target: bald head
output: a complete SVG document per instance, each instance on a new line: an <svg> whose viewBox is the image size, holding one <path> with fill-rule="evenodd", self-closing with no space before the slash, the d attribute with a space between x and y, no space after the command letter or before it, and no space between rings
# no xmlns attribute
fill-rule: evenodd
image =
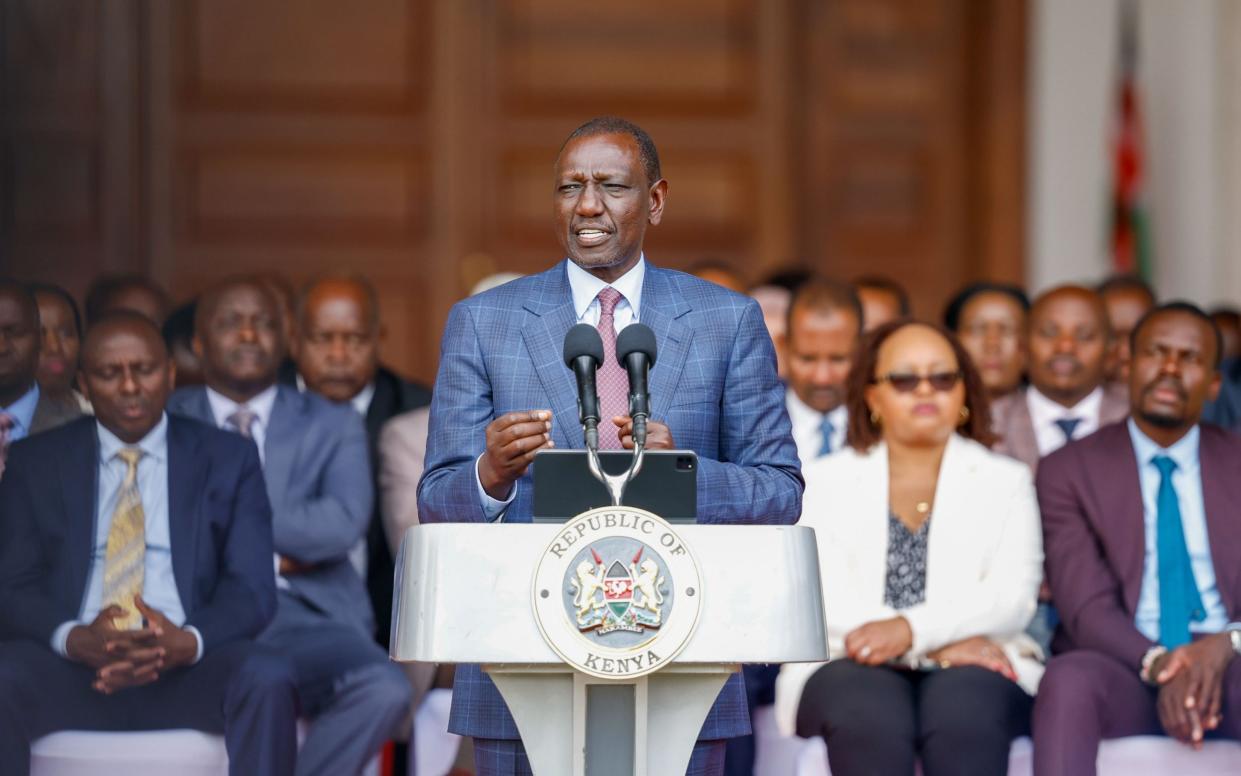
<svg viewBox="0 0 1241 776"><path fill-rule="evenodd" d="M128 311L104 313L90 328L82 345L81 385L91 402L97 421L126 444L137 444L161 421L167 400L175 382L175 369L170 359L162 337L154 322L144 314Z"/></svg>
<svg viewBox="0 0 1241 776"><path fill-rule="evenodd" d="M40 350L40 323L37 302L33 294L22 284L15 281L0 279L0 408L10 406L33 388L36 379Z"/></svg>
<svg viewBox="0 0 1241 776"><path fill-rule="evenodd" d="M309 388L331 400L341 402L349 401L374 380L378 365L378 354L382 331L376 293L372 285L364 277L348 275L321 278L308 286L299 297L297 307L298 327L292 350L300 374Z"/></svg>
<svg viewBox="0 0 1241 776"><path fill-rule="evenodd" d="M1030 382L1042 394L1065 407L1073 407L1103 384L1113 345L1113 340L1106 309L1099 294L1082 286L1061 286L1043 293L1032 304L1027 323L1030 362L1028 366Z"/></svg>

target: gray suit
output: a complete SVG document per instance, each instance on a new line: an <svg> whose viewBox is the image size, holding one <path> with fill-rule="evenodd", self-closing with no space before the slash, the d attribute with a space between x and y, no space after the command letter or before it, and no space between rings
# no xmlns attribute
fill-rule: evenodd
<svg viewBox="0 0 1241 776"><path fill-rule="evenodd" d="M260 638L289 656L297 670L303 713L315 717L299 757L297 774L355 774L399 728L410 704L410 689L401 673L371 637L374 622L365 587L348 559L348 552L367 531L373 498L365 429L359 416L347 405L336 405L316 395L280 386L267 427L264 445L264 476L273 513L274 544L276 552L312 568L285 576L288 585L279 591L276 619ZM168 411L216 424L204 387L180 389L169 401Z"/></svg>

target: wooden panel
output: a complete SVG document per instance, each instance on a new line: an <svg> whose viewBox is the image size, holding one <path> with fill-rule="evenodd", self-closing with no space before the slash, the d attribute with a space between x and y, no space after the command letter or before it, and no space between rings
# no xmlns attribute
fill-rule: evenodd
<svg viewBox="0 0 1241 776"><path fill-rule="evenodd" d="M671 2L644 0L609 7L604 31L597 8L570 0L505 0L499 7L498 32L499 90L507 111L516 114L571 112L582 115L650 110L665 114L704 112L741 114L753 107L757 85L757 0L734 0L709 4L687 0Z"/></svg>
<svg viewBox="0 0 1241 776"><path fill-rule="evenodd" d="M425 4L401 0L375 0L365 3L342 3L335 0L302 0L295 5L249 0L199 0L180 4L179 30L182 44L183 100L189 105L239 109L336 111L400 111L412 109L423 95L423 74L430 61L427 56Z"/></svg>
<svg viewBox="0 0 1241 776"><path fill-rule="evenodd" d="M98 157L95 143L91 140L57 139L46 135L14 140L5 166L13 171L12 187L22 195L13 199L6 221L16 239L55 237L59 239L89 240L98 237Z"/></svg>
<svg viewBox="0 0 1241 776"><path fill-rule="evenodd" d="M89 113L94 113L98 94L100 9L96 3L73 0L6 0L0 10L4 17L1 57L5 74L6 98L18 112L14 119L31 118L30 106L58 106L70 103Z"/></svg>
<svg viewBox="0 0 1241 776"><path fill-rule="evenodd" d="M192 240L243 238L299 242L332 239L346 241L414 240L420 226L420 215L426 183L419 160L401 152L310 149L300 150L251 148L243 150L215 150L186 154L183 183L186 189L185 238Z"/></svg>

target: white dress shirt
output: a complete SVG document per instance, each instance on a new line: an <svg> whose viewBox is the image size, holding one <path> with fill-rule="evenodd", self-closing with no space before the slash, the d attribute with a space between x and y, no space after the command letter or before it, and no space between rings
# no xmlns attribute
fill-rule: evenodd
<svg viewBox="0 0 1241 776"><path fill-rule="evenodd" d="M137 482L144 516L145 548L142 595L147 604L163 613L175 626L182 627L186 617L174 575L169 518L167 415L137 445L127 445L100 424L96 423L99 442L98 483L91 565L86 592L78 619L64 623L53 633L52 647L58 654L67 657L67 640L70 629L78 625L89 625L101 611L108 540L113 516L129 467L117 454L125 447L138 447L143 454L138 463ZM194 663L202 656L203 639L195 627L186 628L195 636L198 645Z"/></svg>
<svg viewBox="0 0 1241 776"><path fill-rule="evenodd" d="M9 415L13 422L8 435L8 440L10 444L26 437L29 433L35 412L40 399L40 390L37 383L12 404L7 407L0 407L0 410Z"/></svg>
<svg viewBox="0 0 1241 776"><path fill-rule="evenodd" d="M1182 528L1194 578L1202 601L1205 617L1202 621L1191 621L1189 627L1192 633L1218 633L1228 626L1228 616L1219 591L1211 552L1203 498L1199 452L1199 428L1195 426L1170 448L1162 448L1142 432L1130 418L1127 424L1137 461L1143 508L1145 547L1142 582L1135 614L1135 624L1138 630L1153 641L1160 641L1160 611L1157 540L1158 494L1162 476L1152 461L1156 456L1165 455L1175 461L1176 467L1171 476L1181 514Z"/></svg>
<svg viewBox="0 0 1241 776"><path fill-rule="evenodd" d="M792 433L800 460L803 466L819 457L823 442L822 423L825 416L831 423L832 431L830 440L832 453L838 452L844 446L847 433L848 415L846 406L842 404L824 415L805 404L790 386L786 391L786 403L792 426Z"/></svg>
<svg viewBox="0 0 1241 776"><path fill-rule="evenodd" d="M1073 418L1081 420L1073 431L1073 440L1080 439L1098 430L1100 423L1100 415L1104 393L1102 386L1098 387L1073 407L1067 408L1045 396L1031 385L1026 392L1026 398L1040 456L1045 456L1065 445L1066 440L1063 432L1056 423L1057 420Z"/></svg>
<svg viewBox="0 0 1241 776"><path fill-rule="evenodd" d="M242 409L246 409L255 414L255 419L251 427L251 437L256 445L261 464L265 466L265 440L278 390L278 385L272 385L246 402L240 404L210 388L206 388L207 399L218 428L235 432L239 430L228 421L232 415ZM279 553L274 553L274 565L277 587L281 589L289 589L290 585L287 579L279 574L280 558Z"/></svg>
<svg viewBox="0 0 1241 776"><path fill-rule="evenodd" d="M208 387L206 393L211 410L218 427L231 431L238 431L228 420L235 412L245 409L255 414L255 420L251 428L251 436L257 447L261 463L265 463L265 439L278 390L277 385L272 385L246 402L240 404Z"/></svg>
<svg viewBox="0 0 1241 776"><path fill-rule="evenodd" d="M610 285L571 261L566 259L566 270L577 322L597 326L600 316L600 304L597 297L600 291L609 286L621 293L622 297L614 310L614 328L617 333L639 319L641 293L645 275L644 253L632 268ZM495 521L501 518L504 510L514 500L516 488L511 489L508 499L502 501L493 498L484 490L478 470L482 454L476 461L476 479L481 505L488 520Z"/></svg>

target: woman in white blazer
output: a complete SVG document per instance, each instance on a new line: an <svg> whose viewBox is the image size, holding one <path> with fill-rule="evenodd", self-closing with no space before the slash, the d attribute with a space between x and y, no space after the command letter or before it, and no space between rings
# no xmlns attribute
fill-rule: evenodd
<svg viewBox="0 0 1241 776"><path fill-rule="evenodd" d="M920 759L925 776L1006 773L1010 740L1028 732L1031 702L1042 670L1040 649L1022 632L1034 613L1042 568L1041 530L1034 489L1027 466L987 450L990 434L985 388L962 346L942 327L905 321L879 327L863 343L850 378L848 448L802 467L806 485L801 523L816 530L832 662L784 666L777 684L777 712L784 727L806 737L825 737L833 776L911 774Z"/></svg>

